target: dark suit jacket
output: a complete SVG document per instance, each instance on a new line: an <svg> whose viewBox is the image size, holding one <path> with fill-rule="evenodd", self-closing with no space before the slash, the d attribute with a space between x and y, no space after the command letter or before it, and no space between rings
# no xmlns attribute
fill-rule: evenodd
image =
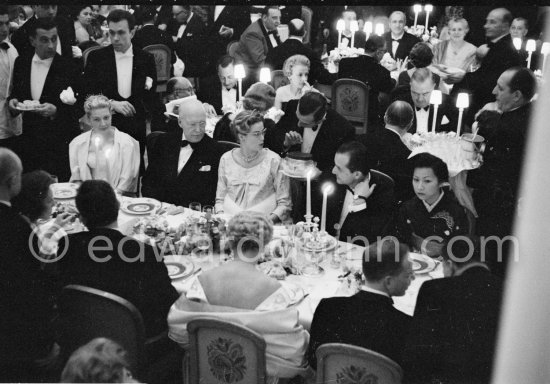
<svg viewBox="0 0 550 384"><path fill-rule="evenodd" d="M147 337L151 337L159 334L167 329L167 324L166 320L169 308L178 297L178 293L172 285L161 256L158 261L151 246L126 237L117 230L106 228L96 228L86 232L82 232L70 235L66 239L68 246L65 256L57 262L62 286L77 284L87 286L109 292L122 297L134 304L140 312L143 318ZM95 243L97 248L110 247L110 250L101 249L94 249L93 257L102 260L112 256L109 260L102 262L95 261L89 253L89 246L94 238L106 237L112 244L99 241ZM64 237L59 246L60 251L65 249ZM128 259L137 261L131 262L127 261Z"/></svg>
<svg viewBox="0 0 550 384"><path fill-rule="evenodd" d="M181 147L181 134L166 133L158 138L154 148L148 149L151 156L148 167L142 181L143 182L142 195L181 206L186 207L192 202L199 202L204 205L214 205L217 184L219 160L224 151L217 142L205 135L198 146L194 149L191 156L180 173L177 173L178 160Z"/></svg>
<svg viewBox="0 0 550 384"><path fill-rule="evenodd" d="M436 126L436 132L443 132L456 131L458 119L458 109L455 107L456 103L453 98L446 94L442 94L442 104L438 106ZM392 96L391 102L399 100L408 102L413 108L413 123L409 131L411 133L416 133L417 129L417 123L415 107L411 94L410 85L398 86L392 93L391 98ZM432 130L434 107L431 103L429 106L428 125L428 131ZM441 123L444 117L449 121L444 124Z"/></svg>
<svg viewBox="0 0 550 384"><path fill-rule="evenodd" d="M57 26L58 35L61 43L61 54L64 58L72 59L72 46L77 44L75 34L74 23L71 21L61 16L58 16L54 19ZM36 24L37 18L33 16L24 23L18 30L14 32L11 38L11 42L16 48L20 55L34 54L34 48L31 44L29 38L29 33L32 25Z"/></svg>
<svg viewBox="0 0 550 384"><path fill-rule="evenodd" d="M307 355L310 365L315 368L316 364L315 352L320 345L327 343L342 343L355 345L373 350L386 356L400 364L402 349L410 322L410 317L394 308L392 299L382 295L364 291L360 292L351 297L337 297L322 299L315 311L310 332L310 340Z"/></svg>
<svg viewBox="0 0 550 384"><path fill-rule="evenodd" d="M49 284L42 271L39 262L33 255L29 247L29 241L32 237L30 225L13 209L0 202L0 247L2 254L0 258L0 309L2 313L0 317L0 333L2 337L0 344L0 354L1 364L8 364L18 362L30 362L38 358L43 358L48 354L54 339L54 334L51 322L54 316L54 292L53 285ZM38 246L33 249L38 255Z"/></svg>
<svg viewBox="0 0 550 384"><path fill-rule="evenodd" d="M40 103L50 103L57 107L57 111L53 119L43 117L35 113L27 112L23 114L23 133L22 137L25 142L22 154L26 172L41 168L58 176L60 181L68 181L70 173L68 154L68 146L71 140L79 134L78 118L80 113L76 105L72 106L63 103L60 99L60 93L69 87L73 88L75 94L79 93L80 86L78 69L71 60L56 54L49 69L40 98ZM33 55L18 56L14 64L13 87L10 99L14 98L21 102L32 99L30 81Z"/></svg>
<svg viewBox="0 0 550 384"><path fill-rule="evenodd" d="M255 71L263 65L269 51L273 48L266 29L264 27L261 18L255 22L249 25L247 29L243 32L239 41L239 45L235 51L235 57L236 61L242 63L247 67L249 71Z"/></svg>
<svg viewBox="0 0 550 384"><path fill-rule="evenodd" d="M369 98L369 122L379 122L381 119L379 115L384 111L380 111L378 97L380 92L389 93L394 89L396 82L390 77L390 72L376 61L373 57L364 55L354 58L345 58L341 60L339 67L338 78L349 78L359 80L368 84L371 88Z"/></svg>
<svg viewBox="0 0 550 384"><path fill-rule="evenodd" d="M361 211L355 212L349 212L340 230L339 241L347 241L358 236L366 238L369 244L376 242L378 236L383 236L383 230L391 218L396 206L393 183L387 179L371 171L370 185L377 184L374 190L367 200L367 208ZM340 210L334 218L338 222L340 218L344 200L339 201ZM364 239L357 239L357 244L365 247Z"/></svg>
<svg viewBox="0 0 550 384"><path fill-rule="evenodd" d="M294 55L300 54L306 56L310 61L309 83L314 84L317 80L319 83L331 85L336 80L337 74L331 74L323 65L316 53L310 48L298 40L289 38L286 41L269 51L265 60L265 65L269 67L273 70L282 70L285 60Z"/></svg>
<svg viewBox="0 0 550 384"><path fill-rule="evenodd" d="M418 295L412 324L403 357L406 362L404 370L411 382L430 382L429 376L448 382L467 383L489 382L494 353L503 286L501 280L482 267L472 267L459 276L450 278L437 279L424 282Z"/></svg>
<svg viewBox="0 0 550 384"><path fill-rule="evenodd" d="M359 139L366 147L375 165L374 168L392 177L395 183L395 195L397 202L405 201L415 196L412 186L412 178L413 170L412 165L408 158L411 152L405 145L397 134L383 127L378 133L367 134Z"/></svg>
<svg viewBox="0 0 550 384"><path fill-rule="evenodd" d="M460 92L468 92L472 94L468 116L467 123L471 123L474 114L487 103L494 101L495 98L492 92L500 76L505 70L514 66L520 66L523 64L520 56L512 43L510 35L508 34L495 43L484 58L480 67L477 71L467 73L462 81L454 86L451 95L457 94Z"/></svg>
<svg viewBox="0 0 550 384"><path fill-rule="evenodd" d="M189 77L198 77L203 75L207 66L205 65L208 55L205 53L209 51L207 43L208 39L206 26L200 17L196 13L188 22L183 35L179 38L175 44L175 49L178 56L185 64L184 76ZM174 30L176 35L179 27L179 26Z"/></svg>
<svg viewBox="0 0 550 384"><path fill-rule="evenodd" d="M201 102L211 104L215 108L218 115L223 115L222 108L222 95L221 93L222 85L217 74L215 74L210 76L202 78L200 81L200 88L198 92L198 98ZM242 87L243 97L246 92L251 84L249 82L243 81ZM235 86L237 98L239 101L238 86L237 83Z"/></svg>
<svg viewBox="0 0 550 384"><path fill-rule="evenodd" d="M172 65L176 60L176 56L174 50L174 44L172 39L166 32L159 29L153 25L145 25L136 32L132 40L135 47L142 49L147 46L157 44L161 44L165 45L171 49L172 53L171 61Z"/></svg>
<svg viewBox="0 0 550 384"><path fill-rule="evenodd" d="M113 125L122 131L131 135L143 145L145 141L145 115L146 109L152 109L153 100L156 96L155 92L157 80L155 62L152 55L136 47L133 47L133 58L132 79L131 96L126 100L118 92L116 64L113 46L107 46L90 53L83 75L85 94L102 94L111 99L118 101L125 100L131 103L137 111L134 117L125 117L120 114L113 115ZM146 77L153 78L153 86L148 92L145 88Z"/></svg>
<svg viewBox="0 0 550 384"><path fill-rule="evenodd" d="M386 32L383 36L386 41L386 46L388 52L394 60L404 60L409 54L413 46L420 41L417 37L409 33L404 32L403 36L400 41L395 55L393 55L392 50L392 41L391 32Z"/></svg>

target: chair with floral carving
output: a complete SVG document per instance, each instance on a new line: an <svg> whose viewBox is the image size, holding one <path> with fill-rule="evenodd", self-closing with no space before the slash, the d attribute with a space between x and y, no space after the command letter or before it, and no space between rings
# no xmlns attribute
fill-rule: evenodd
<svg viewBox="0 0 550 384"><path fill-rule="evenodd" d="M155 45L150 45L143 48L144 51L151 53L154 57L157 75L157 83L156 92L161 93L166 92L166 82L170 79L171 65L171 57L172 53L170 48L165 45L161 44L153 44Z"/></svg>
<svg viewBox="0 0 550 384"><path fill-rule="evenodd" d="M316 351L317 361L317 370L316 383L355 384L397 384L401 383L403 373L401 367L392 360L383 355L368 349L356 346L338 343L329 343L321 345Z"/></svg>
<svg viewBox="0 0 550 384"><path fill-rule="evenodd" d="M267 382L265 353L266 345L262 336L255 332L243 326L210 318L205 318L190 321L187 326L189 337L189 383L193 384L206 383L212 384L216 383L263 384Z"/></svg>
<svg viewBox="0 0 550 384"><path fill-rule="evenodd" d="M353 79L343 78L334 82L332 86L332 108L347 119L356 126L356 134L363 134L367 132L368 120L370 86L361 81Z"/></svg>

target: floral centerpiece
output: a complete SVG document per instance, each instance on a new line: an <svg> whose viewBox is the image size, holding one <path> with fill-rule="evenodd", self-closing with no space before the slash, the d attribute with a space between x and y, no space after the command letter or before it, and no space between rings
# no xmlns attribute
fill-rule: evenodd
<svg viewBox="0 0 550 384"><path fill-rule="evenodd" d="M425 28L423 25L418 25L415 27L405 27L405 30L409 33L414 35L423 41L428 43L433 46L440 42L439 37L438 31L436 26L431 27L429 33L424 32Z"/></svg>

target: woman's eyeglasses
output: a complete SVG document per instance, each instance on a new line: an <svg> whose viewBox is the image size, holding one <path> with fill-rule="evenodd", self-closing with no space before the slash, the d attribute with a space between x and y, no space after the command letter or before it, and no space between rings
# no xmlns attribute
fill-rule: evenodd
<svg viewBox="0 0 550 384"><path fill-rule="evenodd" d="M264 129L260 131L252 132L251 132L246 135L251 135L255 137L265 136L265 134L267 130L265 127Z"/></svg>

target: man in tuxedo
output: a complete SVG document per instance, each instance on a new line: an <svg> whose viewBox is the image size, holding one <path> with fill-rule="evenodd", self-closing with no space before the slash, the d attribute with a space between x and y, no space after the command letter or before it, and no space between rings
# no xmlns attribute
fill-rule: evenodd
<svg viewBox="0 0 550 384"><path fill-rule="evenodd" d="M377 237L383 235L383 230L390 219L395 207L395 200L393 186L393 182L379 173L370 169L370 159L367 154L367 148L359 142L353 141L342 144L336 152L334 161L335 165L332 172L336 177L336 182L347 189L344 199L337 203L341 208L340 215L333 219L339 219L337 234L339 240L357 244L364 246L377 241Z"/></svg>
<svg viewBox="0 0 550 384"><path fill-rule="evenodd" d="M184 6L173 6L172 11L175 23L172 27L171 30L176 52L179 58L185 63L185 67L183 75L187 77L199 77L203 75L206 69L207 50L207 28L205 24L199 16L192 12L190 6L186 5Z"/></svg>
<svg viewBox="0 0 550 384"><path fill-rule="evenodd" d="M22 123L21 116L12 116L8 107L8 98L13 87L13 72L15 59L19 56L16 48L10 43L8 38L9 28L9 19L7 6L2 5L0 8L0 98L0 147L6 147L18 152L16 148L17 140L22 131Z"/></svg>
<svg viewBox="0 0 550 384"><path fill-rule="evenodd" d="M384 238L381 244L376 243L369 246L365 251L362 266L366 282L358 293L350 297L335 297L322 299L315 311L311 325L309 346L307 355L310 365L315 369L317 364L315 353L318 347L326 343L339 343L350 344L369 349L382 354L400 364L402 357L402 350L410 323L410 317L393 307L392 296L403 296L414 277L411 260L409 260L407 245L399 244L396 238Z"/></svg>
<svg viewBox="0 0 550 384"><path fill-rule="evenodd" d="M401 139L408 131L412 124L414 116L413 108L407 102L401 101L395 101L388 108L384 117L385 127L378 132L370 133L359 139L367 148L367 153L372 156L373 168L379 170L393 178L395 184L394 189L397 202L403 202L415 196L412 185L413 168L408 158L411 152Z"/></svg>
<svg viewBox="0 0 550 384"><path fill-rule="evenodd" d="M384 34L388 51L394 60L404 60L409 54L413 46L420 41L417 37L409 33L405 32L404 28L406 24L406 15L401 11L395 11L390 14L389 21L390 31Z"/></svg>
<svg viewBox="0 0 550 384"><path fill-rule="evenodd" d="M427 68L421 68L415 70L411 78L410 85L401 86L395 89L392 95L392 99L405 101L414 107L414 113L413 122L410 133L422 133L431 132L433 127L434 111L434 105L430 103L431 94L435 87L435 82L433 73ZM457 110L453 105L451 97L442 93L442 103L438 106L436 123L435 128L436 132L456 130L457 122Z"/></svg>
<svg viewBox="0 0 550 384"><path fill-rule="evenodd" d="M357 21L357 13L354 9L350 8L345 8L342 12L341 16L344 21L344 30L341 36L341 42L342 46L351 47L352 33L350 27L352 21ZM363 43L366 39L366 34L362 31L355 31L354 34L354 48L363 48ZM338 39L340 34L334 30L331 35L328 46L328 52L338 47Z"/></svg>
<svg viewBox="0 0 550 384"><path fill-rule="evenodd" d="M204 205L214 205L217 182L219 161L223 151L222 146L205 134L206 116L202 103L195 99L187 99L179 106L179 124L183 132L179 134L175 133L167 133L160 136L157 140L154 147L149 149L150 158L148 167L143 179L142 195L154 198L158 200L186 207L192 202L199 202Z"/></svg>
<svg viewBox="0 0 550 384"><path fill-rule="evenodd" d="M76 94L79 89L78 79L80 74L72 60L59 55L56 51L58 38L57 27L52 19L41 18L37 20L29 31L31 43L35 50L33 55L24 55L17 58L14 65L13 88L8 106L13 116L21 113L21 103L28 100L38 101L39 105L30 110L23 112L23 133L20 139L20 151L26 172L38 169L43 169L57 176L60 181L68 181L70 174L68 147L69 143L79 132L77 120L79 112L75 106L76 99L70 100L60 98L61 92L71 87Z"/></svg>
<svg viewBox="0 0 550 384"><path fill-rule="evenodd" d="M494 355L503 287L502 280L491 274L489 269L482 261L478 242L470 238L461 238L449 243L443 253L444 260L443 267L445 278L425 281L419 291L413 319L403 355L405 362L403 367L406 375L406 382L420 383L433 382L476 383L489 383Z"/></svg>
<svg viewBox="0 0 550 384"><path fill-rule="evenodd" d="M259 68L262 67L269 51L281 44L277 31L277 28L280 23L281 13L278 6L268 6L263 8L262 17L248 27L242 34L234 56L237 63L243 63L247 69L247 76L251 79L257 79Z"/></svg>
<svg viewBox="0 0 550 384"><path fill-rule="evenodd" d="M112 45L90 52L83 76L84 87L86 94L102 94L111 99L111 105L115 113L112 119L112 124L120 130L130 135L139 142L142 156L144 152L146 132L146 110L152 110L156 96L155 90L157 79L154 57L150 54L132 45L132 41L135 31L135 20L132 14L123 10L112 10L107 18Z"/></svg>
<svg viewBox="0 0 550 384"><path fill-rule="evenodd" d="M58 5L33 5L34 16L30 17L12 36L11 41L16 48L20 55L33 54L34 50L29 38L33 29L33 25L40 19L46 19L54 21L57 27L58 39L55 48L56 52L62 56L69 59L81 55L81 52L73 52L73 45L76 45L75 29L72 21L57 15Z"/></svg>
<svg viewBox="0 0 550 384"><path fill-rule="evenodd" d="M292 19L289 24L289 38L284 42L267 53L265 61L265 65L271 68L271 70L282 70L285 61L290 57L297 54L305 56L310 60L310 65L309 78L311 85L318 81L319 83L331 85L336 79L337 75L329 72L323 65L317 54L310 48L303 43L303 39L306 33L304 21L300 19Z"/></svg>
<svg viewBox="0 0 550 384"><path fill-rule="evenodd" d="M0 317L0 332L2 339L0 346L0 382L37 382L45 379L44 373L40 371L38 360L49 356L54 357L53 349L55 338L54 330L51 325L54 317L53 286L47 282L39 262L33 255L38 255L38 245L33 241L33 233L29 224L11 206L10 200L20 192L21 184L22 164L17 155L7 148L0 148L0 247L2 254L0 261L0 309L4 315ZM31 252L31 243L35 246Z"/></svg>
<svg viewBox="0 0 550 384"><path fill-rule="evenodd" d="M447 82L456 83L452 90L451 95L455 95L459 92L467 92L471 94L471 99L469 111L466 119L466 123L471 123L475 114L481 107L490 102L494 101L494 96L492 92L500 75L507 69L516 66L522 66L521 58L514 46L509 32L512 19L511 12L504 8L496 8L489 13L486 19L485 28L485 34L489 42L487 46L488 51L483 59L480 67L477 71L464 74L453 74L448 77Z"/></svg>
<svg viewBox="0 0 550 384"><path fill-rule="evenodd" d="M154 25L154 22L157 11L155 7L151 6L147 6L143 10L141 14L143 21L143 26L135 32L134 38L132 40L133 44L138 48L142 49L148 45L162 44L171 49L172 54L171 63L174 64L176 60L176 56L174 50L174 44L170 36L166 32L161 30Z"/></svg>
<svg viewBox="0 0 550 384"><path fill-rule="evenodd" d="M234 71L235 59L228 55L224 55L219 60L217 64L217 75L208 77L201 80L198 96L200 100L213 106L218 115L222 115L231 110L235 110L236 104L239 97L237 87L237 80L234 76ZM245 89L242 90L244 95Z"/></svg>
<svg viewBox="0 0 550 384"><path fill-rule="evenodd" d="M339 65L338 78L350 78L362 81L370 86L369 103L369 128L372 127L369 131L374 131L380 125L382 120L379 102L379 97L380 93L390 93L394 88L396 84L395 80L391 78L390 73L386 68L380 65L380 61L387 51L385 39L373 33L367 41L365 45L365 55L360 55L354 58L346 58L342 59Z"/></svg>

